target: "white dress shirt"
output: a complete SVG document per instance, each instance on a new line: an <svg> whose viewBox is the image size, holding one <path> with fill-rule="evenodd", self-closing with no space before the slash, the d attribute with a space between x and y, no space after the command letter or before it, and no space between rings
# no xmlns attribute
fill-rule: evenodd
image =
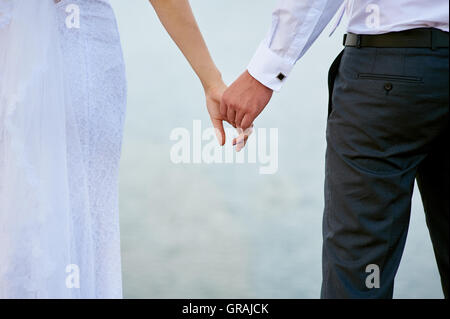
<svg viewBox="0 0 450 319"><path fill-rule="evenodd" d="M431 27L440 29L449 32L449 0L312 0L279 0L279 4L272 14L272 25L270 31L257 50L248 67L249 73L264 85L278 92L289 75L296 62L303 56L339 9L337 20L337 25L346 12L349 23L347 28L348 32L359 34L378 34L423 27Z"/></svg>

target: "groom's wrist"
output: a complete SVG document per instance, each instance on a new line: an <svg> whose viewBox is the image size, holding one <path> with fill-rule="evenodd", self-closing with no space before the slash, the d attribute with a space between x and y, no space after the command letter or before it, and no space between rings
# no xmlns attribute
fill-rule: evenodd
<svg viewBox="0 0 450 319"><path fill-rule="evenodd" d="M280 91L283 85L286 81L290 73L294 66L293 62L280 56L275 53L266 45L265 41L263 41L258 48L250 62L247 69L250 74L261 83L274 91Z"/></svg>

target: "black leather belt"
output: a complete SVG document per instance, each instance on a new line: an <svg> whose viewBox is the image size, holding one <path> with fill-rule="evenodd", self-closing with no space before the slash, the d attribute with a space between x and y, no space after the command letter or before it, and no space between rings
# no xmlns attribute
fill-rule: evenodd
<svg viewBox="0 0 450 319"><path fill-rule="evenodd" d="M417 29L413 29L397 32L392 32L383 34L371 35L359 35L351 33L345 34L343 43L345 46L362 48L360 47L396 48L429 48L433 49L442 48L449 48L449 33L433 28L419 28Z"/></svg>

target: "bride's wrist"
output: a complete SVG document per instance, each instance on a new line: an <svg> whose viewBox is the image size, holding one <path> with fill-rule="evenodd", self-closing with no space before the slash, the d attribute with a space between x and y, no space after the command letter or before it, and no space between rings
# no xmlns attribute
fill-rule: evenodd
<svg viewBox="0 0 450 319"><path fill-rule="evenodd" d="M206 94L207 94L212 91L225 85L221 74L219 70L215 70L209 74L207 78L202 80L202 85Z"/></svg>

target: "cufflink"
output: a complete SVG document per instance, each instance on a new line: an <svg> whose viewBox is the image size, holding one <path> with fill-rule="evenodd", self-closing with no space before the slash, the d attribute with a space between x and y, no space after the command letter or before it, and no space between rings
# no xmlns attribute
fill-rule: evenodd
<svg viewBox="0 0 450 319"><path fill-rule="evenodd" d="M286 77L283 73L279 73L277 77L280 81L283 81Z"/></svg>

